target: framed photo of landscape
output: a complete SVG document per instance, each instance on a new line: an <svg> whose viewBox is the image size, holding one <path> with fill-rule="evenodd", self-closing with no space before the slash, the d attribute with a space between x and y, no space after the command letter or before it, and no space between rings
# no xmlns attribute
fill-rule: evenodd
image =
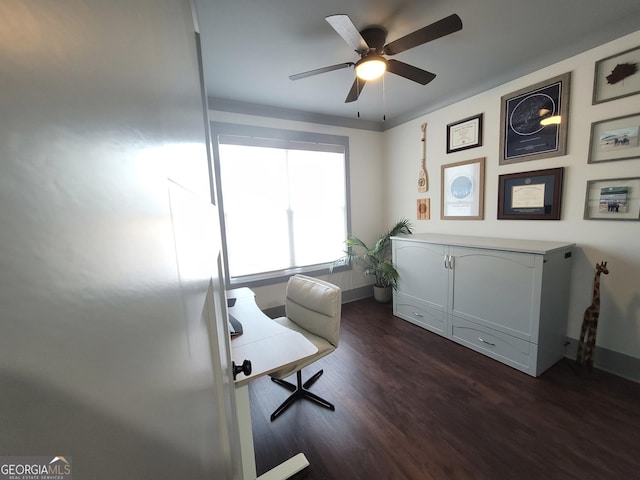
<svg viewBox="0 0 640 480"><path fill-rule="evenodd" d="M499 177L498 204L498 219L527 220L559 220L562 195L563 167L557 168L501 175Z"/></svg>
<svg viewBox="0 0 640 480"><path fill-rule="evenodd" d="M499 165L507 165L512 163L565 155L566 149L569 114L570 72L564 74L522 89L502 97L501 102L501 124Z"/></svg>
<svg viewBox="0 0 640 480"><path fill-rule="evenodd" d="M640 158L640 144L639 140L640 132L640 114L633 114L592 123L589 150L588 163L593 163Z"/></svg>
<svg viewBox="0 0 640 480"><path fill-rule="evenodd" d="M597 104L633 95L640 93L640 46L639 46L597 61L595 65L594 82L592 104Z"/></svg>
<svg viewBox="0 0 640 480"><path fill-rule="evenodd" d="M636 221L640 220L640 177L631 177L629 178L623 178L592 180L587 181L585 200L584 219L595 220L605 220Z"/></svg>

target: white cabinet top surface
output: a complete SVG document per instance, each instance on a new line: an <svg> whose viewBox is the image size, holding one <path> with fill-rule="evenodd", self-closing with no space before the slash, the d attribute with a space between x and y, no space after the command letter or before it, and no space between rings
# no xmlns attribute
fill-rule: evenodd
<svg viewBox="0 0 640 480"><path fill-rule="evenodd" d="M546 254L558 250L568 249L574 247L575 243L562 242L538 240L516 239L504 238L480 237L458 235L438 234L421 233L417 234L397 236L391 238L417 242L476 248L480 248L511 251L518 252L540 254Z"/></svg>

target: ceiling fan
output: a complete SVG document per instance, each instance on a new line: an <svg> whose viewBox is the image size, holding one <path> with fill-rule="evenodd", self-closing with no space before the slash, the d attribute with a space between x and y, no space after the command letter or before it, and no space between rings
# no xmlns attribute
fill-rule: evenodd
<svg viewBox="0 0 640 480"><path fill-rule="evenodd" d="M387 71L421 84L425 85L435 78L435 74L400 61L392 59L388 60L384 56L392 56L428 42L458 31L462 29L462 23L459 15L453 14L385 45L387 33L385 28L378 26L374 26L358 31L348 15L340 14L324 18L346 42L361 56L357 62L346 62L289 76L290 80L297 80L311 76L354 66L356 71L356 78L346 98L345 104L357 100L366 82L377 78Z"/></svg>

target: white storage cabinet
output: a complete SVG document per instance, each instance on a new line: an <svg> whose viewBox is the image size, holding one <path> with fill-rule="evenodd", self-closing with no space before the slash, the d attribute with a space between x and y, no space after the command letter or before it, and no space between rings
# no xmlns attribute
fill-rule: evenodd
<svg viewBox="0 0 640 480"><path fill-rule="evenodd" d="M393 260L400 275L398 288L393 297L393 313L397 316L533 376L538 376L564 356L565 350L572 250L575 245L570 243L428 234L419 234L403 237L393 237Z"/></svg>

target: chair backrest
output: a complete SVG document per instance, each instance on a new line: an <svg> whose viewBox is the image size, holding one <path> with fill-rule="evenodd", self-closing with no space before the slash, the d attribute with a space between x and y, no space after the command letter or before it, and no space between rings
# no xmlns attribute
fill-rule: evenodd
<svg viewBox="0 0 640 480"><path fill-rule="evenodd" d="M336 347L338 346L341 314L342 294L340 287L325 281L302 275L296 275L290 278L287 286L285 308L287 318L306 330L325 339Z"/></svg>

